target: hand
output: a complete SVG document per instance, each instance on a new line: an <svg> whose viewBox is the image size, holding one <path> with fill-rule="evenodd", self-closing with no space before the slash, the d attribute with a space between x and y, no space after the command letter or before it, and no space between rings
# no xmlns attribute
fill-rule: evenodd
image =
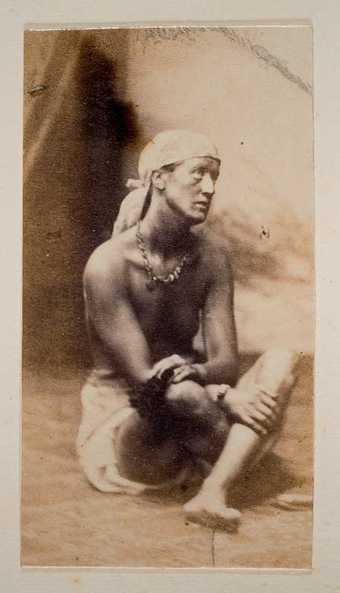
<svg viewBox="0 0 340 593"><path fill-rule="evenodd" d="M178 368L183 367L187 363L185 359L178 355L176 354L164 358L160 360L153 366L152 371L152 376L155 376L161 379L169 373L169 379L171 379L174 371Z"/></svg>
<svg viewBox="0 0 340 593"><path fill-rule="evenodd" d="M278 416L279 409L277 395L269 393L259 386L255 386L254 390L248 391L230 387L224 400L224 405L226 405L232 418L238 422L248 426L261 435L266 435L273 426Z"/></svg>
<svg viewBox="0 0 340 593"><path fill-rule="evenodd" d="M200 384L204 384L205 380L205 375L203 366L199 364L192 364L185 362L185 364L181 365L174 369L174 372L170 383L179 383L185 380L191 380Z"/></svg>

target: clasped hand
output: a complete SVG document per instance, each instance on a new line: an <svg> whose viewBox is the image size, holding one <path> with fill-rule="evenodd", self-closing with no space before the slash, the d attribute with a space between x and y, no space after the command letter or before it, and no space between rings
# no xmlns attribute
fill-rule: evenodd
<svg viewBox="0 0 340 593"><path fill-rule="evenodd" d="M278 417L279 411L278 399L276 395L268 392L260 386L255 386L251 391L235 388L229 390L226 397L226 404L231 417L238 422L248 426L260 434L265 435L272 429Z"/></svg>
<svg viewBox="0 0 340 593"><path fill-rule="evenodd" d="M203 372L200 371L202 365L196 364L191 364L181 356L175 354L158 361L153 368L153 374L160 378L164 376L165 373L170 375L169 381L172 383L179 383L185 380L192 380L197 382L201 382L203 378Z"/></svg>
<svg viewBox="0 0 340 593"><path fill-rule="evenodd" d="M278 395L267 392L263 387L258 385L251 389L233 388L229 387L225 398L222 405L226 408L228 413L235 421L248 426L261 435L266 435L272 429L278 418L279 414L279 408ZM153 366L153 376L164 377L164 373L169 373L169 382L174 383L179 383L185 380L192 380L199 383L202 379L200 371L201 364L191 364L179 355L174 354L159 361ZM221 385L207 385L206 389L212 400L218 402L221 391Z"/></svg>

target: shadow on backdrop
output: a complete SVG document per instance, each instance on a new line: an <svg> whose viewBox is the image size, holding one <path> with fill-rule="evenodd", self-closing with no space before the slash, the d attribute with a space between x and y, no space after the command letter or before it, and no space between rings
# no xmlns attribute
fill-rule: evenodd
<svg viewBox="0 0 340 593"><path fill-rule="evenodd" d="M115 59L109 57L97 47L90 34L79 32L59 32L46 64L35 65L40 76L39 81L46 86L46 91L40 95L25 95L29 110L27 121L25 161L31 165L24 179L24 285L23 308L23 366L48 368L50 372L58 373L58 367L66 365L87 366L90 362L87 339L85 331L82 292L82 275L85 264L92 250L110 236L113 220L126 193L121 178L121 148L135 140L138 134L138 127L132 106L120 98L116 90L117 72L122 78L125 66L125 31L114 39L117 46L111 54ZM30 88L35 81L29 79L26 86ZM26 61L31 59L27 49Z"/></svg>
<svg viewBox="0 0 340 593"><path fill-rule="evenodd" d="M135 155L144 143L145 126L138 125L135 106L126 98L128 30L118 30L114 36L81 31L41 32L26 32L25 37L25 150L24 202L24 243L23 364L57 372L61 366L89 366L90 358L84 320L82 289L82 275L85 263L93 249L108 238L121 201L127 192L124 184L122 159ZM281 255L286 247L275 243L275 248L264 238L260 240L251 219L239 212L230 211L211 216L210 224L229 244L236 281L241 285L252 289L255 282L257 291L265 290L258 278L286 282ZM292 238L289 245L290 253L298 259L308 243L296 222L287 220L283 224L296 230L296 243ZM39 94L29 94L29 90L37 83L45 85L46 90Z"/></svg>

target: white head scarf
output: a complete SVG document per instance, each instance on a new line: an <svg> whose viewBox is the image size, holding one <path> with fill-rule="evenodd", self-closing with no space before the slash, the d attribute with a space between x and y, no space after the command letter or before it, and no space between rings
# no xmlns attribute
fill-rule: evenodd
<svg viewBox="0 0 340 593"><path fill-rule="evenodd" d="M213 143L203 134L191 132L186 130L171 130L162 132L157 135L145 146L140 155L138 166L139 180L128 180L127 187L134 188L123 200L113 229L113 235L119 234L137 223L141 218L145 204L145 200L151 185L152 173L167 165L178 163L188 159L199 157L210 157L220 161L217 149Z"/></svg>

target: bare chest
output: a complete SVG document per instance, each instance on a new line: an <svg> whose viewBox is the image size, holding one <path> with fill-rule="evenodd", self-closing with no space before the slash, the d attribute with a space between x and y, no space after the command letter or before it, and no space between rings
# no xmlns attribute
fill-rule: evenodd
<svg viewBox="0 0 340 593"><path fill-rule="evenodd" d="M129 282L130 298L140 324L146 334L150 339L170 342L174 344L187 342L191 340L197 332L199 327L200 312L204 303L206 282L204 274L199 265L197 264L183 269L178 280L170 284L157 283L149 284L146 270L141 266L131 268L129 276Z"/></svg>

